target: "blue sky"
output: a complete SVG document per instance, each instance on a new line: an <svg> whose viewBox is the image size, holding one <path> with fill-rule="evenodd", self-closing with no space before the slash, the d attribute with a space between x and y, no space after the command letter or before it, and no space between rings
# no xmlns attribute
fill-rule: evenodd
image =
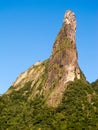
<svg viewBox="0 0 98 130"><path fill-rule="evenodd" d="M70 9L71 10L75 12L77 20L77 30L76 34L77 38L77 47L80 67L84 73L86 77L89 82L95 81L98 77L98 43L97 44L98 38L98 4L97 0L43 0L0 0L0 61L0 74L1 72L0 81L0 94L4 93L10 86L12 82L14 82L17 77L22 72L23 72L31 66L31 65L40 60L42 61L48 58L51 54L53 44L57 35L59 31L62 26L63 18L66 10Z"/></svg>

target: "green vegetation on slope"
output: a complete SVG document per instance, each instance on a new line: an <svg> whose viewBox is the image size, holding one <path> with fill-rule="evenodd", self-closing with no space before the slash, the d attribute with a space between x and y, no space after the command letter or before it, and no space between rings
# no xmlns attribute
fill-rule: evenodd
<svg viewBox="0 0 98 130"><path fill-rule="evenodd" d="M13 92L12 94L8 95L4 95L0 97L0 130L48 130L98 130L98 96L95 92L93 87L91 85L84 82L80 80L76 80L74 83L70 83L67 88L67 89L64 93L63 98L61 103L57 108L47 107L44 102L43 97L36 97L36 98L32 100L28 100L28 96L26 96L22 95L23 91L25 91L26 90L22 90L18 92ZM28 82L27 86L30 85Z"/></svg>
<svg viewBox="0 0 98 130"><path fill-rule="evenodd" d="M92 87L94 88L98 95L98 78L96 81L92 83Z"/></svg>

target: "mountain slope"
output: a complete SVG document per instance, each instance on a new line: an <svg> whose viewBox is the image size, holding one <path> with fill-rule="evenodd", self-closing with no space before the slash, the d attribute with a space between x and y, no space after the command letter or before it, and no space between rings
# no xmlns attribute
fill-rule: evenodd
<svg viewBox="0 0 98 130"><path fill-rule="evenodd" d="M84 78L84 79L86 82L85 78L81 72L81 71L78 64L78 56L76 48L75 31L76 33L76 21L74 13L70 11L67 11L64 17L64 20L63 25L55 41L53 48L52 53L49 59L46 61L42 63L39 62L31 67L25 72L20 75L12 85L12 87L5 93L8 94L9 94L13 92L14 91L19 91L25 89L25 85L26 87L28 83L29 85L28 90L24 91L24 95L30 91L28 98L34 98L38 96L42 96L48 105L48 106L57 107L60 103L62 99L63 92L66 90L67 86L67 85L70 81L74 81L76 79L80 79Z"/></svg>
<svg viewBox="0 0 98 130"><path fill-rule="evenodd" d="M7 130L5 129L11 130L15 129L16 130L23 130L21 129L30 130L40 130L38 129L45 130L84 130L97 130L98 128L98 94L96 93L91 85L86 83L81 80L75 80L75 81L69 84L63 95L62 101L61 102L58 107L55 108L46 106L42 97L36 97L36 98L32 100L28 100L27 96L22 95L22 91L15 92L9 95L3 95L0 99L0 129L3 130Z"/></svg>
<svg viewBox="0 0 98 130"><path fill-rule="evenodd" d="M97 93L98 93L98 78L96 81L92 83L92 87L94 88Z"/></svg>
<svg viewBox="0 0 98 130"><path fill-rule="evenodd" d="M19 76L9 89L4 95L0 96L0 130L14 130L12 129L19 130L98 130L98 101L97 80L94 84L89 84L86 80L78 64L78 54L76 48L75 32L76 30L76 21L74 13L69 10L65 13L63 25L55 41L52 52L50 58L43 62L38 62L32 66L26 71Z"/></svg>

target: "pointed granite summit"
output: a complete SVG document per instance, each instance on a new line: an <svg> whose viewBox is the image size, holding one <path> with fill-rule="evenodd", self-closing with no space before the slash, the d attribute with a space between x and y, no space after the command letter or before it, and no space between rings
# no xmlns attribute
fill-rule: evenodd
<svg viewBox="0 0 98 130"><path fill-rule="evenodd" d="M52 53L49 59L40 64L36 64L31 67L25 72L20 75L12 85L12 86L7 92L7 94L11 93L14 91L18 91L16 92L22 91L24 96L25 95L28 93L28 99L33 99L37 97L43 97L45 101L46 104L48 104L48 106L56 107L61 102L64 91L67 89L67 85L71 82L74 82L75 79L79 79L83 78L83 76L79 67L78 62L78 56L76 48L76 40L75 36L76 28L76 19L74 14L72 11L68 10L65 14L62 27L55 41L53 48Z"/></svg>
<svg viewBox="0 0 98 130"><path fill-rule="evenodd" d="M76 48L75 31L76 33L76 19L74 13L68 9L65 14L62 27L55 41L53 48L52 53L49 59L48 59L43 62L38 62L30 67L30 68L19 76L9 89L4 95L0 96L0 130L38 130L98 130L98 81L91 84L86 81L85 77L81 71L78 64L78 56Z"/></svg>
<svg viewBox="0 0 98 130"><path fill-rule="evenodd" d="M57 97L61 98L62 98L62 94L65 90L67 86L68 83L75 80L76 79L80 79L80 69L78 63L78 56L76 48L76 40L75 36L76 28L76 19L74 13L71 11L69 10L65 13L63 25L57 37L53 47L52 54L49 60L48 77L45 86L45 91L49 92L49 88L50 89L54 88L54 91L50 94L48 102L50 106L50 103L52 106L60 101ZM53 97L56 97L56 98L53 99Z"/></svg>
<svg viewBox="0 0 98 130"><path fill-rule="evenodd" d="M78 64L78 56L76 48L76 42L75 38L76 26L76 21L75 16L73 12L68 10L65 15L64 17L64 21L63 26L58 35L54 44L53 51L52 49L52 54L50 58L49 77L48 76L49 83L53 82L56 77L58 80L59 76L65 84L66 83L70 81L74 81L75 77L76 78L80 79L80 70ZM55 69L59 68L58 69L58 70Z"/></svg>

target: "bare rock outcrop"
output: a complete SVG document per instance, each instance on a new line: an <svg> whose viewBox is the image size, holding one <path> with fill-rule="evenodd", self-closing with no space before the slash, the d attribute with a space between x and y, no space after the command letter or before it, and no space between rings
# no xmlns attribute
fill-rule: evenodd
<svg viewBox="0 0 98 130"><path fill-rule="evenodd" d="M45 104L48 104L48 106L57 107L60 102L61 102L63 95L64 91L66 90L68 85L70 82L74 82L75 79L79 79L83 78L83 74L82 74L78 64L78 55L76 47L76 40L75 36L76 30L76 20L75 15L72 11L68 10L65 14L62 27L57 37L53 46L52 54L51 54L50 58L42 63L40 62L38 62L32 66L26 71L20 75L12 85L12 87L5 93L8 94L15 92L23 91L22 92L23 95L28 94L28 99L32 99L40 97L43 98Z"/></svg>
<svg viewBox="0 0 98 130"><path fill-rule="evenodd" d="M74 42L75 42L75 38L76 24L76 20L74 12L73 12L69 10L67 11L66 12L64 18L64 24L66 27L66 33L68 38L69 38Z"/></svg>
<svg viewBox="0 0 98 130"><path fill-rule="evenodd" d="M47 103L52 106L56 106L60 101L62 99L62 95L66 88L66 86L70 81L74 81L76 79L74 78L80 79L80 69L78 63L78 56L76 48L75 31L76 33L76 21L75 16L73 12L68 10L65 15L64 18L63 26L60 31L57 37L53 47L52 54L50 58L50 64L48 70L48 78L46 82L45 89L46 92L49 92L50 89L54 89L54 90L50 95L48 99Z"/></svg>

